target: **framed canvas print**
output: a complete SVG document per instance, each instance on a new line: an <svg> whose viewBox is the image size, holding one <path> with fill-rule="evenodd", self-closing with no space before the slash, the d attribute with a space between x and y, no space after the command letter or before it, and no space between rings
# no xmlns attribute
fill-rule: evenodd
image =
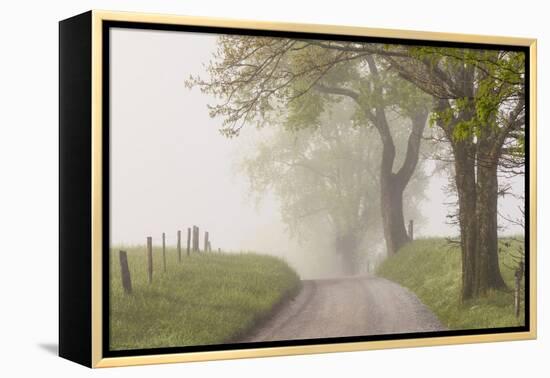
<svg viewBox="0 0 550 378"><path fill-rule="evenodd" d="M536 338L536 40L530 39L374 29L358 27L274 23L160 15L91 11L60 22L60 187L59 354L88 367L98 367L526 339Z"/></svg>

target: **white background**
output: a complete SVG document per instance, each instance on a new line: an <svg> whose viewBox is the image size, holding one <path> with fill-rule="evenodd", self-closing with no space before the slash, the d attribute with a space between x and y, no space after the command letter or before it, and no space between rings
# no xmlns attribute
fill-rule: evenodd
<svg viewBox="0 0 550 378"><path fill-rule="evenodd" d="M545 160L549 158L547 121L549 97L548 80L550 26L545 1L482 1L478 0L440 1L350 1L346 0L301 2L296 0L250 1L241 0L149 1L73 1L66 2L28 1L7 1L2 3L0 27L0 129L0 375L5 377L46 375L59 377L100 376L248 377L253 376L272 377L353 375L391 377L398 376L447 377L483 376L500 377L548 377L550 349L547 306L549 280L547 251L549 240L545 233L549 226L548 171L544 169ZM54 356L57 341L58 153L58 99L57 94L58 66L58 21L92 8L225 17L246 19L333 24L533 37L539 38L539 166L539 271L538 292L539 340L533 341L346 353L126 368L92 371Z"/></svg>

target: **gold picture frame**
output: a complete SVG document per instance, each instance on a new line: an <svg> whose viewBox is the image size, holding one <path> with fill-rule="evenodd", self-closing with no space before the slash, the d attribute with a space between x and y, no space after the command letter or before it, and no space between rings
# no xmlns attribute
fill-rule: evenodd
<svg viewBox="0 0 550 378"><path fill-rule="evenodd" d="M60 23L60 72L61 182L60 287L60 355L90 367L106 367L275 356L458 344L535 339L537 334L536 280L536 242L537 168L536 155L537 39L385 29L361 27L267 22L167 15L94 10ZM172 353L162 353L121 356L106 356L104 349L104 335L105 321L103 299L108 292L104 285L105 264L103 260L104 246L104 216L105 206L104 166L105 138L103 124L106 116L103 111L105 74L104 70L105 26L110 22L176 26L180 25L238 30L252 30L260 32L288 32L337 36L351 36L372 38L427 41L444 43L485 44L522 47L528 49L529 95L528 119L529 125L528 187L529 209L529 229L525 239L529 241L528 279L529 283L528 329L517 332L513 332L392 339L368 341L279 346ZM70 167L68 154L72 152L89 160L90 167ZM80 188L67 189L65 180L79 174L87 176ZM81 216L88 218L79 223L72 222L77 216L68 208L79 202L85 211ZM89 147L79 152L67 147L75 138L79 138ZM68 73L70 63L85 65L82 72ZM84 340L85 347L77 352L78 339ZM77 121L84 131L76 131ZM80 89L74 90L75 82L80 83ZM89 122L89 126L81 126L82 122ZM71 257L69 252L82 255Z"/></svg>

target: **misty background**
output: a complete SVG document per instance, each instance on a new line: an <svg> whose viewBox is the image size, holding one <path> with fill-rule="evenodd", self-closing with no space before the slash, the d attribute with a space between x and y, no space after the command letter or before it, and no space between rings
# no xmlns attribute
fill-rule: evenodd
<svg viewBox="0 0 550 378"><path fill-rule="evenodd" d="M244 127L239 137L228 139L218 132L222 120L209 118L207 105L217 101L196 88L186 89L185 82L190 74L206 76L205 66L211 59L216 47L216 34L119 29L113 28L111 32L110 91L111 106L110 123L110 205L110 245L125 245L144 244L147 236L152 236L154 244L160 244L162 232L166 232L167 244L176 244L176 231L182 229L185 241L186 228L196 224L202 231L209 231L213 249L221 248L225 251L252 251L280 256L289 262L305 278L337 274L335 257L330 254L330 242L323 233L304 244L291 238L280 214L280 203L274 195L268 193L259 204L251 197L248 176L239 168L243 158L254 152L255 142L268 138L272 130ZM445 173L433 173L435 163L427 162L423 167L430 179L425 195L426 199L418 206L425 219L415 220L415 237L458 235L458 227L447 224L448 203L454 201L444 189L449 181ZM500 212L512 218L519 217L518 207L521 202L510 195L499 199ZM508 224L500 234L516 234L524 231ZM523 193L523 183L518 178L512 184L514 192ZM383 249L382 244L373 246L371 252L381 254Z"/></svg>

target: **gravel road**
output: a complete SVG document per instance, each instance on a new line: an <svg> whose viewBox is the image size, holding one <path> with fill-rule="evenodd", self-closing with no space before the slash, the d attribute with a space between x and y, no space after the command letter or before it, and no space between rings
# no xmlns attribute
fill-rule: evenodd
<svg viewBox="0 0 550 378"><path fill-rule="evenodd" d="M445 328L431 311L409 290L393 282L382 278L370 276L317 280L304 280L302 288L298 295L279 310L269 319L242 341L246 342L320 338L434 331L444 330Z"/></svg>

